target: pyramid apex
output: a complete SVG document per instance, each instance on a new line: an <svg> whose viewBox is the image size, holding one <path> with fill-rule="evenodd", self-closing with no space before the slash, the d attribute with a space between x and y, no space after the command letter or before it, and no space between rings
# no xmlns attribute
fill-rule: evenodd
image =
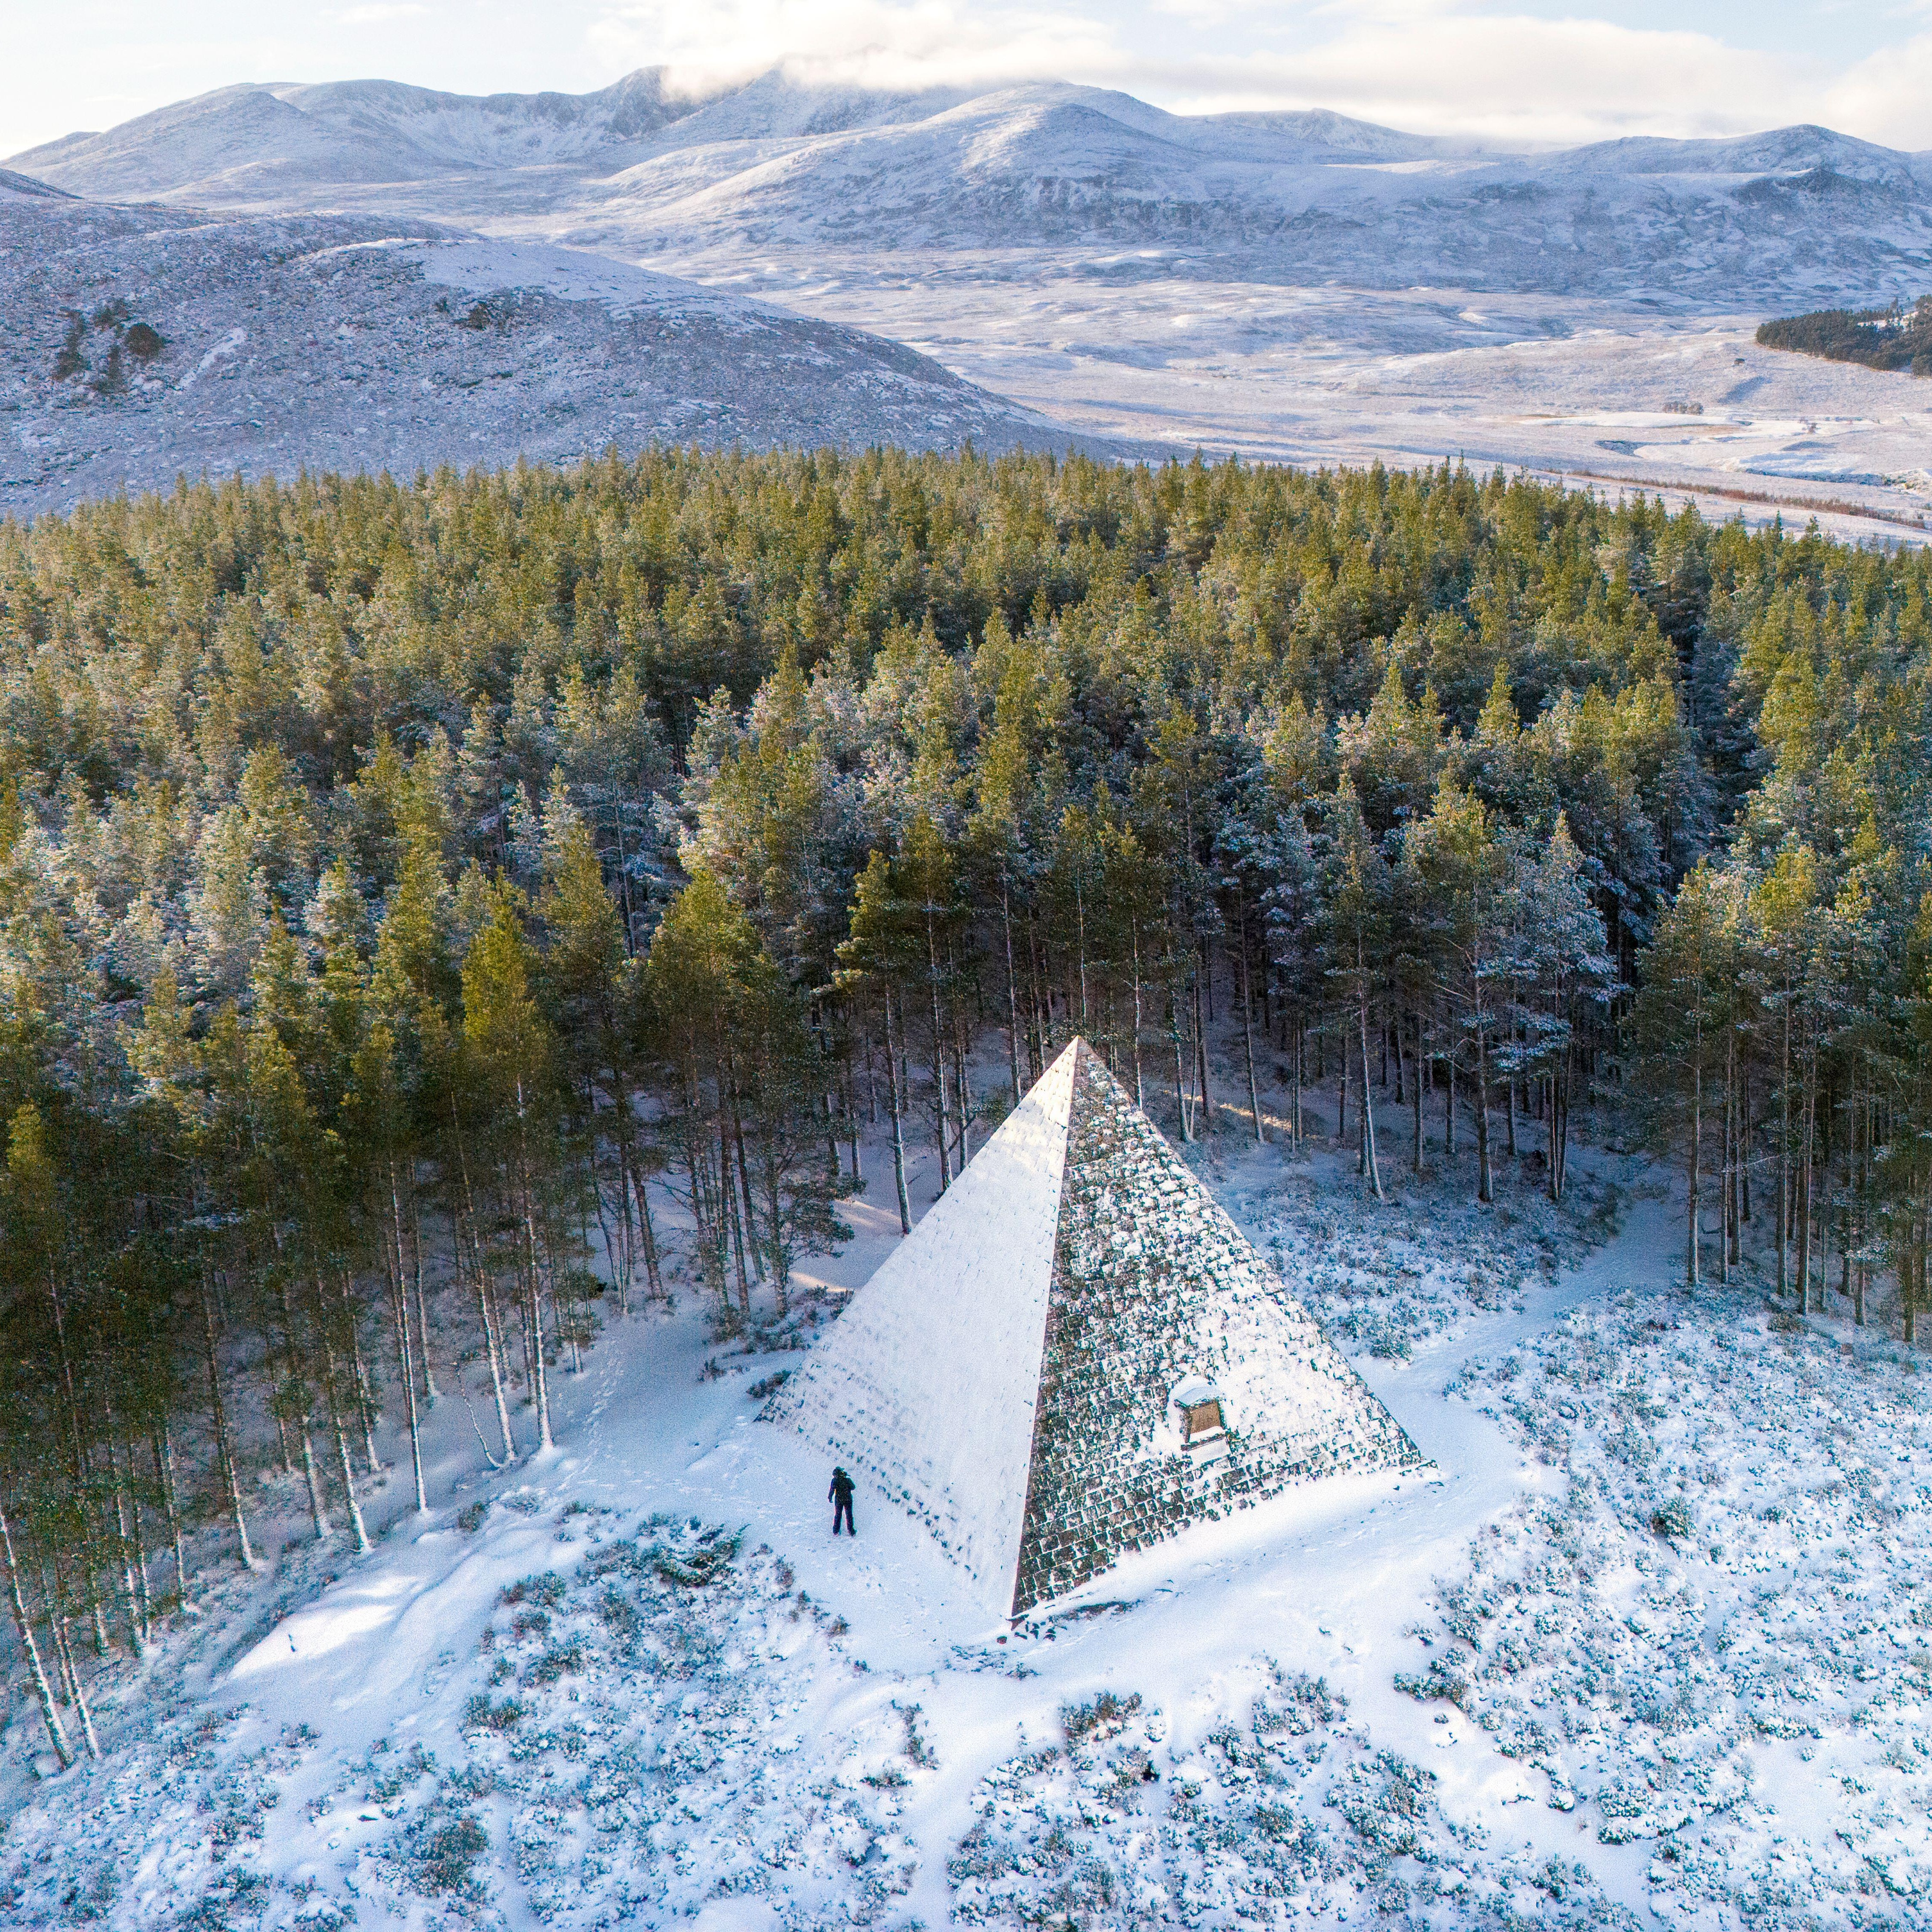
<svg viewBox="0 0 1932 1932"><path fill-rule="evenodd" d="M1064 1066L1071 1069L1077 1067L1083 1052L1089 1058L1094 1057L1095 1050L1083 1035L1076 1034L1049 1065L1049 1072Z"/></svg>

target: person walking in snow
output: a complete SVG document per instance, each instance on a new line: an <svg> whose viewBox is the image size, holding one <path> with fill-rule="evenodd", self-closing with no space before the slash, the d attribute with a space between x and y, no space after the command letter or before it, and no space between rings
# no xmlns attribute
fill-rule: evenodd
<svg viewBox="0 0 1932 1932"><path fill-rule="evenodd" d="M842 1467L835 1467L827 1497L835 1503L833 1535L839 1534L842 1522L846 1531L856 1539L853 1515L854 1481Z"/></svg>

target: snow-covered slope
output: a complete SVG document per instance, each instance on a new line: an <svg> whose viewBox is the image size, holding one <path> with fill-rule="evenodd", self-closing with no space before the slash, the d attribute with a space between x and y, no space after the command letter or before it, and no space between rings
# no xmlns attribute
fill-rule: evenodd
<svg viewBox="0 0 1932 1932"><path fill-rule="evenodd" d="M10 322L0 351L0 512L28 515L121 490L166 488L181 474L380 470L561 460L664 442L949 446L970 436L991 447L1065 446L1058 431L894 343L577 250L464 237L433 224L357 216L208 218L184 208L108 207L62 198L0 196L0 307Z"/></svg>
<svg viewBox="0 0 1932 1932"><path fill-rule="evenodd" d="M22 198L70 200L66 191L32 176L0 167L0 200Z"/></svg>
<svg viewBox="0 0 1932 1932"><path fill-rule="evenodd" d="M698 102L668 95L661 71L646 69L596 94L461 98L379 82L230 88L14 158L21 168L76 192L277 208L382 207L448 220L520 222L523 231L634 254L852 247L874 252L1127 248L1151 251L1148 271L1403 288L1418 283L1744 304L1914 292L1932 264L1932 164L1810 126L1726 140L1624 140L1552 154L1487 153L1319 112L1176 116L1120 93L1056 83L902 96L802 87L776 74Z"/></svg>
<svg viewBox="0 0 1932 1932"><path fill-rule="evenodd" d="M376 79L316 85L241 83L172 104L103 132L80 132L28 151L18 159L76 190L98 197L147 196L230 206L311 206L333 191L366 184L416 182L448 173L562 170L565 185L579 176L603 176L637 161L668 140L703 141L806 136L933 112L961 98L957 92L899 94L798 88L775 74L708 100L667 92L662 69L640 69L596 93L462 96Z"/></svg>
<svg viewBox="0 0 1932 1932"><path fill-rule="evenodd" d="M1052 260L1076 250L1144 250L1138 272L1404 288L1418 284L1717 302L1735 307L1916 290L1932 265L1932 176L1921 160L1804 128L1738 142L1622 143L1544 157L1478 155L1349 124L1308 126L1298 116L1179 118L1091 89L1035 86L986 95L916 122L700 155L675 131L663 152L577 192L575 236L604 247L712 250L830 244L852 250L1021 250Z"/></svg>
<svg viewBox="0 0 1932 1932"><path fill-rule="evenodd" d="M11 1928L421 1932L430 1926L811 1932L835 1926L1340 1928L1814 1932L1922 1924L1932 1873L1925 1798L1932 1400L1885 1326L1766 1314L1756 1257L1732 1288L1676 1289L1684 1204L1637 1164L1580 1151L1564 1208L1506 1161L1493 1207L1474 1204L1472 1150L1449 1156L1430 1120L1430 1178L1391 1175L1388 1204L1366 1199L1346 1143L1255 1148L1234 1134L1191 1156L1250 1236L1288 1269L1437 1470L1340 1479L1193 1528L1014 1628L989 1616L917 1522L860 1502L860 1539L830 1540L824 1458L754 1416L792 1355L724 1347L705 1322L701 1288L611 1324L578 1374L558 1373L558 1449L499 1474L482 1467L444 1336L445 1394L424 1422L430 1513L414 1515L406 1480L368 1480L369 1555L314 1540L298 1475L263 1472L248 1493L266 1571L244 1576L218 1520L198 1527L197 1613L171 1615L147 1660L82 1659L103 1755L58 1774L30 1700L0 1710L0 1924ZM871 1196L846 1204L860 1238L830 1267L849 1286L898 1244L889 1156L872 1145ZM931 1153L914 1156L914 1202L931 1202Z"/></svg>
<svg viewBox="0 0 1932 1932"><path fill-rule="evenodd" d="M563 162L616 166L642 152L644 140L691 104L665 99L658 72L643 70L596 94L464 97L378 80L310 86L240 84L171 104L103 132L80 132L28 152L60 183L95 197L156 197L224 203L296 200L321 184L407 181L448 170L524 167Z"/></svg>

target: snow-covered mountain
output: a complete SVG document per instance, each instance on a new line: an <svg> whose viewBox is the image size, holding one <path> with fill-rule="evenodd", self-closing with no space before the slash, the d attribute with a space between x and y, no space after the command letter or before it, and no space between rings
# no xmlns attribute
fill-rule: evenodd
<svg viewBox="0 0 1932 1932"><path fill-rule="evenodd" d="M32 151L58 177L95 197L155 197L234 202L292 194L320 184L396 182L448 171L592 162L610 167L644 152L644 139L682 110L664 99L657 76L645 72L591 95L460 97L380 81L310 86L236 85L155 110L104 133L77 134Z"/></svg>
<svg viewBox="0 0 1932 1932"><path fill-rule="evenodd" d="M1910 378L1834 369L1756 348L1752 332L1766 314L1914 297L1932 284L1932 160L1805 126L1720 140L1627 140L1537 154L1486 150L1314 112L1177 116L1119 92L1054 83L906 94L805 86L778 72L697 99L646 69L594 94L463 97L377 81L232 88L12 158L38 188L148 204L151 226L190 206L253 217L357 218L358 236L479 232L508 242L586 250L770 302L825 324L891 337L954 372L1114 446L1204 448L1311 462L1469 460L1534 466L1597 484L1666 484L1704 491L1707 512L1871 508L1889 520L1850 534L1918 530L1932 484L1924 461L1932 398ZM476 422L474 394L460 427L402 433L395 454L464 448L488 460L577 448L548 402ZM760 439L818 434L825 398L812 382L788 395L782 370L754 370L746 384L691 373L690 419L757 394ZM42 359L12 385L23 446L100 421L51 410ZM842 416L855 430L944 442L959 418L949 389L932 424L907 408ZM194 460L258 461L253 417L188 438ZM390 420L362 418L301 446L322 461L367 457ZM413 420L438 382L397 350L384 406ZM585 413L622 437L660 432L667 410L610 410L591 400ZM608 386L592 357L581 376L532 366L527 380L595 398ZM1042 418L1014 416L1000 439L1027 440Z"/></svg>
<svg viewBox="0 0 1932 1932"><path fill-rule="evenodd" d="M1317 112L1175 116L1120 93L1055 83L904 96L800 87L777 73L699 101L668 92L662 70L644 70L595 94L461 97L379 82L226 88L99 134L75 136L14 158L16 166L73 192L277 209L374 208L506 229L636 255L836 247L875 252L1016 250L1029 259L1100 247L1146 251L1147 272L1398 288L1425 284L1744 305L1913 292L1932 271L1932 161L1809 126L1727 140L1626 140L1550 154L1487 152Z"/></svg>
<svg viewBox="0 0 1932 1932"><path fill-rule="evenodd" d="M434 224L361 216L208 216L184 208L106 206L0 185L0 305L11 324L0 347L0 512L28 515L125 489L166 488L181 474L380 470L571 460L615 446L628 452L653 442L950 446L970 437L994 447L1066 446L1064 434L892 341L576 250L466 236Z"/></svg>
<svg viewBox="0 0 1932 1932"><path fill-rule="evenodd" d="M1622 142L1552 155L1482 155L1325 117L1179 117L1096 90L1030 86L980 97L921 119L796 140L696 146L674 133L650 158L604 179L585 180L553 214L583 244L638 252L830 247L874 252L1016 250L1034 261L1134 251L1143 274L1402 289L1418 284L1746 306L1916 291L1932 268L1932 169L1924 160L1811 128L1733 142ZM424 184L424 211L441 200Z"/></svg>
<svg viewBox="0 0 1932 1932"><path fill-rule="evenodd" d="M457 95L379 80L308 86L238 84L168 106L103 132L80 132L28 152L50 178L98 198L143 196L224 206L307 206L335 190L493 172L549 171L562 182L607 176L646 158L667 140L802 137L934 110L958 99L957 94L910 95L800 89L775 74L709 101L667 92L663 70L644 68L592 94Z"/></svg>

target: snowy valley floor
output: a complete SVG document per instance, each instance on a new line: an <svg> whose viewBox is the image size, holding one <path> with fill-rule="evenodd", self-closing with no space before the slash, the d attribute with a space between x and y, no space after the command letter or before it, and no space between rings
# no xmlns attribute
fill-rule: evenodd
<svg viewBox="0 0 1932 1932"><path fill-rule="evenodd" d="M1201 1165L1232 1213L1324 1319L1436 1467L1306 1489L1142 1554L1015 1630L986 1623L920 1529L860 1496L861 1541L830 1540L820 1462L756 1416L785 1352L734 1353L712 1338L698 1301L618 1322L561 1392L558 1450L497 1476L482 1470L462 1402L446 1394L434 1417L432 1515L405 1515L396 1481L376 1503L388 1526L366 1559L306 1544L288 1507L270 1572L230 1582L101 1696L102 1761L37 1783L38 1717L22 1702L0 1746L0 1925L133 1928L697 1925L712 1932L854 1925L1906 1925L1932 1922L1924 1708L1932 1688L1930 1400L1888 1330L1772 1316L1761 1284L1682 1292L1679 1209L1634 1158L1588 1156L1562 1211L1512 1177L1490 1209L1471 1204L1468 1156L1418 1182L1396 1157L1381 1206L1329 1142L1256 1151L1233 1118ZM875 1155L870 1198L850 1204L857 1237L824 1274L855 1284L891 1246L888 1170Z"/></svg>

